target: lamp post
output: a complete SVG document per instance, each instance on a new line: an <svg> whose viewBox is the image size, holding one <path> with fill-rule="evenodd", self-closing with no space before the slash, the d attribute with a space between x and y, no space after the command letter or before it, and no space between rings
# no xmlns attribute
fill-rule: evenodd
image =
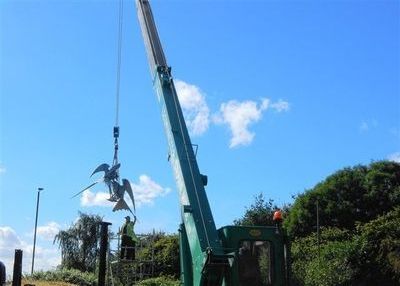
<svg viewBox="0 0 400 286"><path fill-rule="evenodd" d="M37 197L36 212L35 225L34 236L33 249L32 260L31 275L33 275L34 267L35 250L36 242L37 225L38 217L39 204L40 196L40 192L45 189L39 187L37 193Z"/></svg>

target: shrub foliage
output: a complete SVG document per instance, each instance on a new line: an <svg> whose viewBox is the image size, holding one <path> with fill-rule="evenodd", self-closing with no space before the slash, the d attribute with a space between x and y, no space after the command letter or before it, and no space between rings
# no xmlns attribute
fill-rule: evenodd
<svg viewBox="0 0 400 286"><path fill-rule="evenodd" d="M169 276L162 276L160 277L147 279L143 280L136 285L139 286L179 286L181 285L179 280L176 280L176 278Z"/></svg>
<svg viewBox="0 0 400 286"><path fill-rule="evenodd" d="M172 277L179 277L180 272L179 259L179 239L177 234L167 235L160 233L155 236L155 240L153 245L153 249L149 246L142 249L142 251L138 254L138 258L142 260L151 260L152 252L154 250L154 268L155 276L164 275Z"/></svg>
<svg viewBox="0 0 400 286"><path fill-rule="evenodd" d="M90 286L94 285L97 281L97 277L93 273L85 272L80 271L75 269L61 269L54 271L41 271L35 272L30 276L25 277L30 280L53 281L61 281L81 286Z"/></svg>

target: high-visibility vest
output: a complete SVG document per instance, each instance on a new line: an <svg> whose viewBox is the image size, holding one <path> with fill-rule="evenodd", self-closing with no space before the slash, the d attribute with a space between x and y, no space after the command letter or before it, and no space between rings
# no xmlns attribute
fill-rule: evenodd
<svg viewBox="0 0 400 286"><path fill-rule="evenodd" d="M134 232L134 226L133 222L128 222L130 223L126 223L124 227L126 227L126 235L128 235L134 242L138 242L139 240L135 233Z"/></svg>

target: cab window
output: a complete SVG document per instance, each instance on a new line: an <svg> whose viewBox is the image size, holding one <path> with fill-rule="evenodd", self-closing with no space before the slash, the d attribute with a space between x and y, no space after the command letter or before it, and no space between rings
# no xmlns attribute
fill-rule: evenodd
<svg viewBox="0 0 400 286"><path fill-rule="evenodd" d="M266 241L248 240L244 240L239 243L238 264L238 269L239 281L241 286L265 286L272 285L272 259L271 246L270 242Z"/></svg>

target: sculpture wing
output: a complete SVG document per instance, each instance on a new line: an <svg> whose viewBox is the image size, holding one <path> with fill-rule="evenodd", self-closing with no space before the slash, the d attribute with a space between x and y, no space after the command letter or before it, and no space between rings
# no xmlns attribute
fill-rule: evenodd
<svg viewBox="0 0 400 286"><path fill-rule="evenodd" d="M130 182L126 179L122 179L122 181L124 189L128 194L132 202L133 206L134 212L136 212L135 207L135 202L132 188L131 187Z"/></svg>
<svg viewBox="0 0 400 286"><path fill-rule="evenodd" d="M94 172L90 175L92 176L96 173L99 172L104 171L102 172L106 172L105 173L109 171L109 165L105 163L104 163L100 165L93 171Z"/></svg>

